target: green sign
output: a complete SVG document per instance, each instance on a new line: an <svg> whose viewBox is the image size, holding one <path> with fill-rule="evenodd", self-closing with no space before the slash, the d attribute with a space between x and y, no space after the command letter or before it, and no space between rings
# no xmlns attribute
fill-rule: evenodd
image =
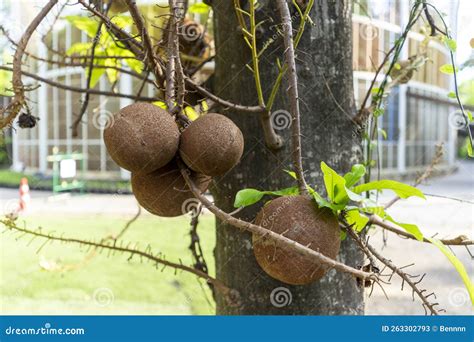
<svg viewBox="0 0 474 342"><path fill-rule="evenodd" d="M82 193L85 188L85 182L82 180L85 172L84 155L81 153L59 154L57 147L53 147L53 155L47 156L47 161L53 163L53 193L77 189ZM77 164L80 163L80 175L77 171Z"/></svg>

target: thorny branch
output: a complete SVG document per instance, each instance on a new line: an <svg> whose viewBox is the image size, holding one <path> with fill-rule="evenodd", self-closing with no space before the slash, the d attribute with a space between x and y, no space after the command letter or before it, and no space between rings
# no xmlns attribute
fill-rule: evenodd
<svg viewBox="0 0 474 342"><path fill-rule="evenodd" d="M208 265L205 259L201 244L201 240L198 231L199 217L202 212L202 206L200 202L196 209L192 211L190 226L190 235L191 241L189 247L193 257L194 261L194 268L202 271L207 274L209 273ZM208 285L214 296L215 294L215 290L213 284L208 282Z"/></svg>
<svg viewBox="0 0 474 342"><path fill-rule="evenodd" d="M415 240L417 239L411 234L403 230L397 225L389 221L383 220L380 216L374 215L370 215L368 225L374 224L375 225L404 237ZM450 239L439 239L444 245L453 246L466 246L473 245L474 241L463 235ZM425 239L422 242L431 243L429 240Z"/></svg>
<svg viewBox="0 0 474 342"><path fill-rule="evenodd" d="M43 232L41 228L37 230L32 230L27 228L23 228L17 225L13 220L7 219L1 219L0 222L6 227L7 231L15 231L37 237L46 239L46 241L41 247L45 246L49 241L57 241L65 243L71 243L94 248L101 250L106 250L126 253L130 253L129 261L134 256L142 257L152 261L157 265L162 265L163 269L167 267L171 267L177 271L180 270L193 274L203 279L212 284L215 289L222 292L225 297L231 302L235 301L237 295L236 291L229 288L223 283L202 271L189 266L184 265L181 261L177 263L166 260L160 253L154 254L149 244L145 250L141 250L136 247L131 248L129 247L130 243L125 246L114 239L112 243L104 241L105 242L97 242L86 240L61 236L57 236L50 233Z"/></svg>
<svg viewBox="0 0 474 342"><path fill-rule="evenodd" d="M58 0L50 0L41 10L31 22L25 31L19 42L13 58L13 75L12 82L14 95L13 99L6 108L0 109L0 129L1 129L11 124L25 103L24 87L21 76L22 76L22 59L30 38L44 18L45 18L52 8L57 4ZM6 117L3 115L7 113Z"/></svg>
<svg viewBox="0 0 474 342"><path fill-rule="evenodd" d="M392 272L389 278L388 284L395 273L402 279L402 291L403 289L403 284L406 283L411 287L413 296L416 293L422 302L423 307L425 310L429 310L432 315L438 315L438 312L445 310L436 310L434 307L439 303L432 303L427 299L431 296L435 296L436 299L435 293L425 294L426 290L424 289L420 289L418 286L423 279L424 275L420 276L413 276L402 270L409 266L398 267L389 260L385 258L355 232L353 231L352 227L346 225L344 228L350 237L355 241L368 257L370 261L370 265L377 270L374 257L391 270ZM417 280L412 280L415 278L420 278ZM382 289L382 286L379 284Z"/></svg>
<svg viewBox="0 0 474 342"><path fill-rule="evenodd" d="M128 98L134 100L152 102L157 100L157 98L141 96L136 96L132 94L124 94L112 92L68 86L62 84L21 70L21 56L26 55L32 55L25 51L27 43L32 33L53 6L58 0L49 2L31 23L19 43L15 44L16 48L14 63L13 68L2 66L0 68L4 70L13 71L13 83L15 96L7 108L0 109L0 129L11 123L19 112L25 101L23 85L21 82L21 75L23 74L28 76L43 83L66 90L76 92L117 97ZM135 58L142 61L146 58L145 48L142 43L120 28L116 25L105 15L84 0L77 1L95 16L103 22L108 31L116 37L118 41L124 45L124 47L133 53L136 57L108 56L105 58ZM195 82L188 76L183 77L184 83L204 96L215 102L220 104L225 107L239 111L253 113L261 113L266 110L260 106L247 106L233 103L229 101L222 99ZM102 58L104 56L94 56L94 59L89 56L78 56L80 57L62 56L71 60L77 59L87 61ZM157 58L157 70L165 63ZM47 62L59 64L68 62L52 61ZM84 66L84 63L72 63L76 66ZM134 74L132 76L143 79L142 75ZM117 68L119 72L133 73L127 70L120 70ZM157 81L162 85L164 81L163 77ZM94 68L103 67L99 65L94 65ZM36 59L40 57L35 56L31 56ZM9 115L4 117L5 112Z"/></svg>
<svg viewBox="0 0 474 342"><path fill-rule="evenodd" d="M432 303L427 299L431 296L437 297L433 292L426 294L425 295L426 289L420 289L418 286L424 278L425 274L418 276L412 276L407 273L400 268L395 265L389 260L384 257L374 248L370 244L366 243L367 248L375 257L392 271L392 275L397 274L402 280L402 291L404 282L412 289L413 301L415 292L422 302L422 304L426 314L430 312L431 315L438 315L439 312L446 311L442 309L440 310L434 308L440 303ZM416 280L411 280L414 278L419 278Z"/></svg>
<svg viewBox="0 0 474 342"><path fill-rule="evenodd" d="M127 6L137 28L139 33L140 33L145 51L145 57L149 64L150 68L158 81L163 79L163 71L158 61L153 44L147 30L144 20L137 7L136 1L130 0L126 0Z"/></svg>
<svg viewBox="0 0 474 342"><path fill-rule="evenodd" d="M93 89L88 89L77 87L71 86L58 82L45 78L41 77L29 72L23 71L22 70L22 74L36 80L49 85L57 88L79 93L88 93L96 95L104 95L110 97L115 97L132 99L137 99L136 95L130 94L126 94L109 91L104 91ZM138 100L151 102L157 100L157 98L153 97L139 96ZM0 64L0 70L12 71L13 69L9 67L1 66Z"/></svg>
<svg viewBox="0 0 474 342"><path fill-rule="evenodd" d="M307 194L307 185L304 176L302 161L301 147L300 114L298 87L298 82L296 70L295 55L293 39L293 30L289 8L286 0L277 0L277 4L283 24L283 38L285 49L286 64L288 65L288 80L289 86L288 90L290 99L290 109L292 117L292 150L293 162L297 178L298 186L300 194Z"/></svg>
<svg viewBox="0 0 474 342"><path fill-rule="evenodd" d="M175 110L176 92L175 82L176 78L176 59L179 58L178 23L178 18L177 18L179 9L173 0L170 0L169 3L171 13L168 26L167 38L167 48L166 50L168 59L167 63L166 72L166 93L165 95L166 101L165 101L169 111L174 112Z"/></svg>

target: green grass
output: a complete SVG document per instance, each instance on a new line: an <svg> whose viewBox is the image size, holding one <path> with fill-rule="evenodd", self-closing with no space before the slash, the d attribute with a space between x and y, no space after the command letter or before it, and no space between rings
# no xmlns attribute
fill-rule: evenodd
<svg viewBox="0 0 474 342"><path fill-rule="evenodd" d="M52 189L52 179L41 179L33 175L3 169L2 171L0 168L0 186L19 186L21 178L26 177L31 188ZM97 180L93 179L91 180L86 180L85 185L85 190L88 191L94 190L98 191L117 192L121 192L130 191L130 182L125 180Z"/></svg>
<svg viewBox="0 0 474 342"><path fill-rule="evenodd" d="M128 260L129 256L124 254L108 255L107 251L94 254L79 245L51 242L37 253L44 240L36 239L31 242L31 237L7 232L1 235L0 242L2 257L0 277L1 314L163 314L214 314L214 304L210 290L204 282L189 274L168 269L162 270L149 262L135 258ZM188 247L190 238L188 233L189 223L187 218L166 219L143 215L133 224L124 236L124 241L138 242L143 249L149 243L156 254L159 250L170 260L190 265L192 261ZM99 239L119 231L127 221L127 218L97 216L85 217L76 216L58 217L26 217L26 225L30 228L41 226L44 231L53 231L68 237L91 238ZM199 230L206 258L212 275L214 272L214 264L212 250L215 244L214 219L212 215L204 215L200 221ZM40 264L56 265L53 269L45 270ZM111 293L114 299L107 303Z"/></svg>

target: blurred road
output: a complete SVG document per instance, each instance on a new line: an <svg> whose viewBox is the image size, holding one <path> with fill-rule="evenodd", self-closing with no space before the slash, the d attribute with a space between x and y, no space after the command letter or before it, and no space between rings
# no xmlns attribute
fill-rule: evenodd
<svg viewBox="0 0 474 342"><path fill-rule="evenodd" d="M422 283L423 287L429 292L435 291L440 308L446 309L448 314L473 314L467 293L460 278L454 268L440 251L431 245L403 239L390 234L384 246L381 230L376 230L371 233L371 243L387 257L400 266L416 263L407 270L411 274L420 274L427 273ZM417 224L425 235L431 236L437 233L439 238L452 237L462 234L472 237L474 228L474 205L444 198L427 196L427 200L415 199L401 200L390 209L390 213L397 221ZM137 203L132 195L71 195L65 194L53 196L50 192L31 191L32 200L26 215L51 215L55 214L84 215L123 215L129 217L136 213ZM389 297L388 301L377 287L371 297L367 299L367 314L425 314L417 297L412 303L412 292L405 286L404 292L400 291L401 283L394 277L391 285L383 286ZM457 173L444 177L431 179L428 183L420 187L426 194L453 197L474 202L474 162L461 162ZM6 213L12 210L18 204L18 190L0 189L0 212ZM469 275L473 276L472 259L464 247L454 247L454 251L468 269ZM382 202L390 200L393 196L388 193L383 195Z"/></svg>
<svg viewBox="0 0 474 342"><path fill-rule="evenodd" d="M383 244L382 231L376 230L370 239L371 243L388 258L399 266L415 263L415 265L407 269L411 275L427 273L421 285L429 292L435 292L437 299L431 298L450 314L469 314L473 313L467 293L459 276L447 259L437 248L431 245L399 238L392 234L388 235L387 246ZM472 238L474 229L474 205L444 198L427 196L427 200L415 199L410 199L397 202L389 211L394 218L402 222L417 224L424 235L431 236L438 233L437 238L453 237L463 234ZM384 286L390 300L385 298L381 290L376 288L371 298L367 298L367 314L425 314L417 297L413 303L410 290L405 286L404 292L400 292L401 282L394 277L391 286ZM474 202L474 162L460 162L458 173L439 178L432 179L420 187L425 194L438 195L452 197ZM472 258L464 247L453 247L453 251L466 267L472 280L474 274ZM390 200L390 196L384 195L384 199ZM474 248L469 249L474 255Z"/></svg>

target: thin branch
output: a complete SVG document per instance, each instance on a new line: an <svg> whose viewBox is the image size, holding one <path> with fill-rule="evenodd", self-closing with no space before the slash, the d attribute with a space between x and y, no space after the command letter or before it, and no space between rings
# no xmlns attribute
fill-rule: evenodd
<svg viewBox="0 0 474 342"><path fill-rule="evenodd" d="M175 82L176 78L176 61L179 57L178 24L178 15L179 9L174 0L169 0L169 5L171 14L168 25L167 40L167 44L166 51L168 59L166 67L166 92L165 96L168 109L171 112L175 112L176 90Z"/></svg>
<svg viewBox="0 0 474 342"><path fill-rule="evenodd" d="M472 201L467 200L459 198L457 198L449 196L441 195L437 194L433 194L424 192L424 195L429 197L433 197L446 199L456 201L463 203L472 204L474 205L474 202Z"/></svg>
<svg viewBox="0 0 474 342"><path fill-rule="evenodd" d="M397 225L389 221L383 220L380 216L376 215L370 215L368 225L373 224L392 232L399 235L410 239L417 240L413 235L403 230ZM463 235L450 239L439 239L443 244L449 246L464 246L473 245L474 241ZM431 243L430 241L424 238L422 242Z"/></svg>
<svg viewBox="0 0 474 342"><path fill-rule="evenodd" d="M122 237L136 220L140 217L142 211L140 205L137 205L138 209L137 212L133 218L128 221L119 233L113 237L113 240L117 241L118 240Z"/></svg>
<svg viewBox="0 0 474 342"><path fill-rule="evenodd" d="M422 183L422 182L431 177L432 174L435 169L436 165L438 165L442 160L444 154L443 149L443 143L436 145L436 151L430 163L423 173L416 179L413 185L414 186L416 187ZM385 205L385 209L389 208L390 207L397 202L400 198L401 197L397 196L390 201Z"/></svg>
<svg viewBox="0 0 474 342"><path fill-rule="evenodd" d="M135 255L148 259L158 264L187 272L195 275L206 280L208 282L213 284L215 288L227 296L231 295L233 291L220 281L210 276L202 271L182 264L169 261L161 257L159 253L154 255L148 247L145 252L136 248L123 247L120 245L118 246L115 241L111 244L104 242L97 242L61 236L56 236L51 233L45 233L40 229L36 230L32 230L18 226L13 220L5 219L1 219L0 222L9 230L17 231L26 234L46 239L46 242L53 241L58 241L66 243L73 243L88 246L99 249L103 249L126 253L130 253L131 257Z"/></svg>
<svg viewBox="0 0 474 342"><path fill-rule="evenodd" d="M300 194L307 194L307 185L304 176L302 161L301 147L300 114L298 87L298 82L296 70L295 55L292 30L293 31L290 12L286 0L277 0L277 3L282 21L283 29L283 38L285 49L286 64L288 65L288 81L289 85L288 92L289 93L290 109L292 117L292 150L293 162L297 178L298 186Z"/></svg>
<svg viewBox="0 0 474 342"><path fill-rule="evenodd" d="M225 107L239 111L253 113L260 113L266 110L261 106L246 106L233 103L229 101L223 99L214 94L202 86L193 81L190 77L186 76L185 75L184 79L187 85L199 92L202 95Z"/></svg>
<svg viewBox="0 0 474 342"><path fill-rule="evenodd" d="M89 64L88 69L88 73L86 83L86 88L89 89L91 85L91 81L93 73L94 68L93 66L95 61L94 58L95 54L95 50L100 40L102 32L102 28L103 22L101 21L98 25L96 34L94 38L92 43ZM72 137L78 137L78 127L81 122L83 117L86 113L89 102L90 97L90 93L85 93L82 105L80 111L78 115L71 126L72 130ZM105 14L107 13L112 3L108 3L105 10Z"/></svg>
<svg viewBox="0 0 474 342"><path fill-rule="evenodd" d="M126 94L109 91L102 91L94 89L88 89L66 85L62 83L50 80L51 79L44 78L30 72L22 71L22 74L38 81L49 85L57 88L79 93L88 93L96 95L102 95L110 97L126 98L134 100L138 98L132 94ZM149 102L157 101L159 99L154 97L150 97L140 96L137 100ZM12 71L13 69L9 67L4 66L0 66L0 70Z"/></svg>
<svg viewBox="0 0 474 342"><path fill-rule="evenodd" d="M151 39L149 35L143 18L139 11L135 0L126 0L127 5L131 15L138 30L142 38L142 40L146 54L145 55L148 61L152 71L155 76L156 80L162 80L164 75L163 74L163 70L158 62L158 58L155 52Z"/></svg>

